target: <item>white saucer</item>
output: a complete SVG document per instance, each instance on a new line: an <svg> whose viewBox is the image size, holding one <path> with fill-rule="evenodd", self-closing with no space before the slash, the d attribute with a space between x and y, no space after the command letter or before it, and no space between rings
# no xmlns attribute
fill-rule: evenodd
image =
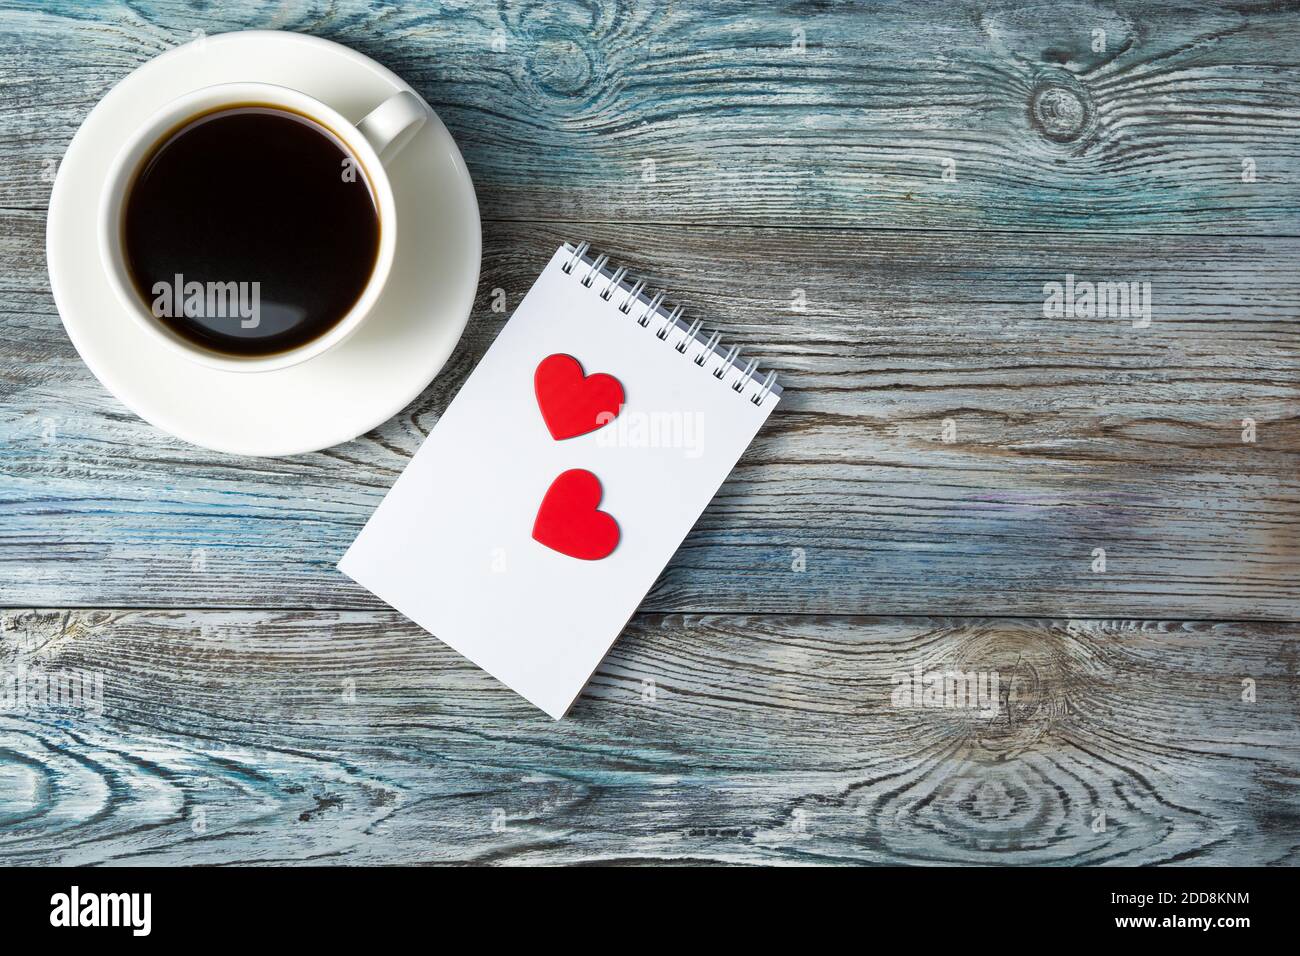
<svg viewBox="0 0 1300 956"><path fill-rule="evenodd" d="M354 335L330 351L285 370L249 374L211 369L177 355L144 334L118 303L102 269L97 250L95 220L101 183L125 136L167 101L205 85L235 81L261 81L292 87L324 101L354 123L396 91L412 89L393 73L363 55L330 41L287 32L251 31L202 38L157 57L122 80L89 114L66 151L52 192L47 227L47 254L52 290L65 327L85 363L111 393L146 421L184 440L219 451L249 455L291 455L346 442L387 420L414 399L442 368L462 334L474 301L481 256L480 220L472 183L459 150L435 115L388 167L399 214L400 233L389 283L374 312Z"/></svg>

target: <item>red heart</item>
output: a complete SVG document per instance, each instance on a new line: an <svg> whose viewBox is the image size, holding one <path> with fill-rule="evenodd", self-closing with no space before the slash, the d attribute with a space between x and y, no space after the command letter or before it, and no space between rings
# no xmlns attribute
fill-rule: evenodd
<svg viewBox="0 0 1300 956"><path fill-rule="evenodd" d="M597 509L602 497L602 486L595 475L585 469L571 469L558 476L547 491L538 510L532 535L534 539L545 546L568 556L585 560L599 560L609 555L619 543L620 533L617 521L609 514Z"/></svg>
<svg viewBox="0 0 1300 956"><path fill-rule="evenodd" d="M624 400L624 391L619 381L611 375L600 373L584 376L582 365L576 358L566 354L552 354L540 362L535 371L535 392L544 421L554 440L562 440L585 434L600 428L618 415Z"/></svg>

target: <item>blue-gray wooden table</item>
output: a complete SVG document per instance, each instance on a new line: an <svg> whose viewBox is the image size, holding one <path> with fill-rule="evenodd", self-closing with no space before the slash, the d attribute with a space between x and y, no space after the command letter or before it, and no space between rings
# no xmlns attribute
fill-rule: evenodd
<svg viewBox="0 0 1300 956"><path fill-rule="evenodd" d="M469 2L0 2L0 680L101 690L49 698L9 696L0 716L0 861L77 863L726 861L731 862L1296 863L1300 845L1300 273L1300 12L1293 4L1029 3ZM348 44L393 69L420 90L457 138L475 180L484 220L483 276L467 332L447 369L400 415L353 443L290 459L241 459L193 448L148 426L110 397L81 362L61 326L45 274L44 223L53 169L92 105L134 67L196 35L252 28L296 30ZM558 242L583 237L677 297L782 376L786 398L673 560L567 720L554 723L337 573L335 563L502 325L494 297L514 307ZM991 720L953 696L910 695L914 681L951 673L999 676L998 711ZM1078 283L1093 283L1108 307L1085 307Z"/></svg>

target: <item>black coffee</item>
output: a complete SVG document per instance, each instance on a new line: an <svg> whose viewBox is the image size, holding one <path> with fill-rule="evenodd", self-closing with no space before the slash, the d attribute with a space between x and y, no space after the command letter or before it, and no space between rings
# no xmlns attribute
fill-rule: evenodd
<svg viewBox="0 0 1300 956"><path fill-rule="evenodd" d="M186 339L221 353L260 357L298 347L324 334L350 311L370 279L378 255L380 226L375 198L361 165L331 131L303 116L277 107L249 104L198 115L167 135L143 161L125 203L123 234L127 264L138 291L153 313Z"/></svg>

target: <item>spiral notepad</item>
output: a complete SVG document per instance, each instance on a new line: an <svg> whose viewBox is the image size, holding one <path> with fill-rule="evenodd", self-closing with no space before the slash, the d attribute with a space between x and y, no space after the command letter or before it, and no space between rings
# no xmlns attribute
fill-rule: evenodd
<svg viewBox="0 0 1300 956"><path fill-rule="evenodd" d="M641 601L781 398L776 379L666 298L583 244L561 246L342 560L340 570L556 719L565 714Z"/></svg>

